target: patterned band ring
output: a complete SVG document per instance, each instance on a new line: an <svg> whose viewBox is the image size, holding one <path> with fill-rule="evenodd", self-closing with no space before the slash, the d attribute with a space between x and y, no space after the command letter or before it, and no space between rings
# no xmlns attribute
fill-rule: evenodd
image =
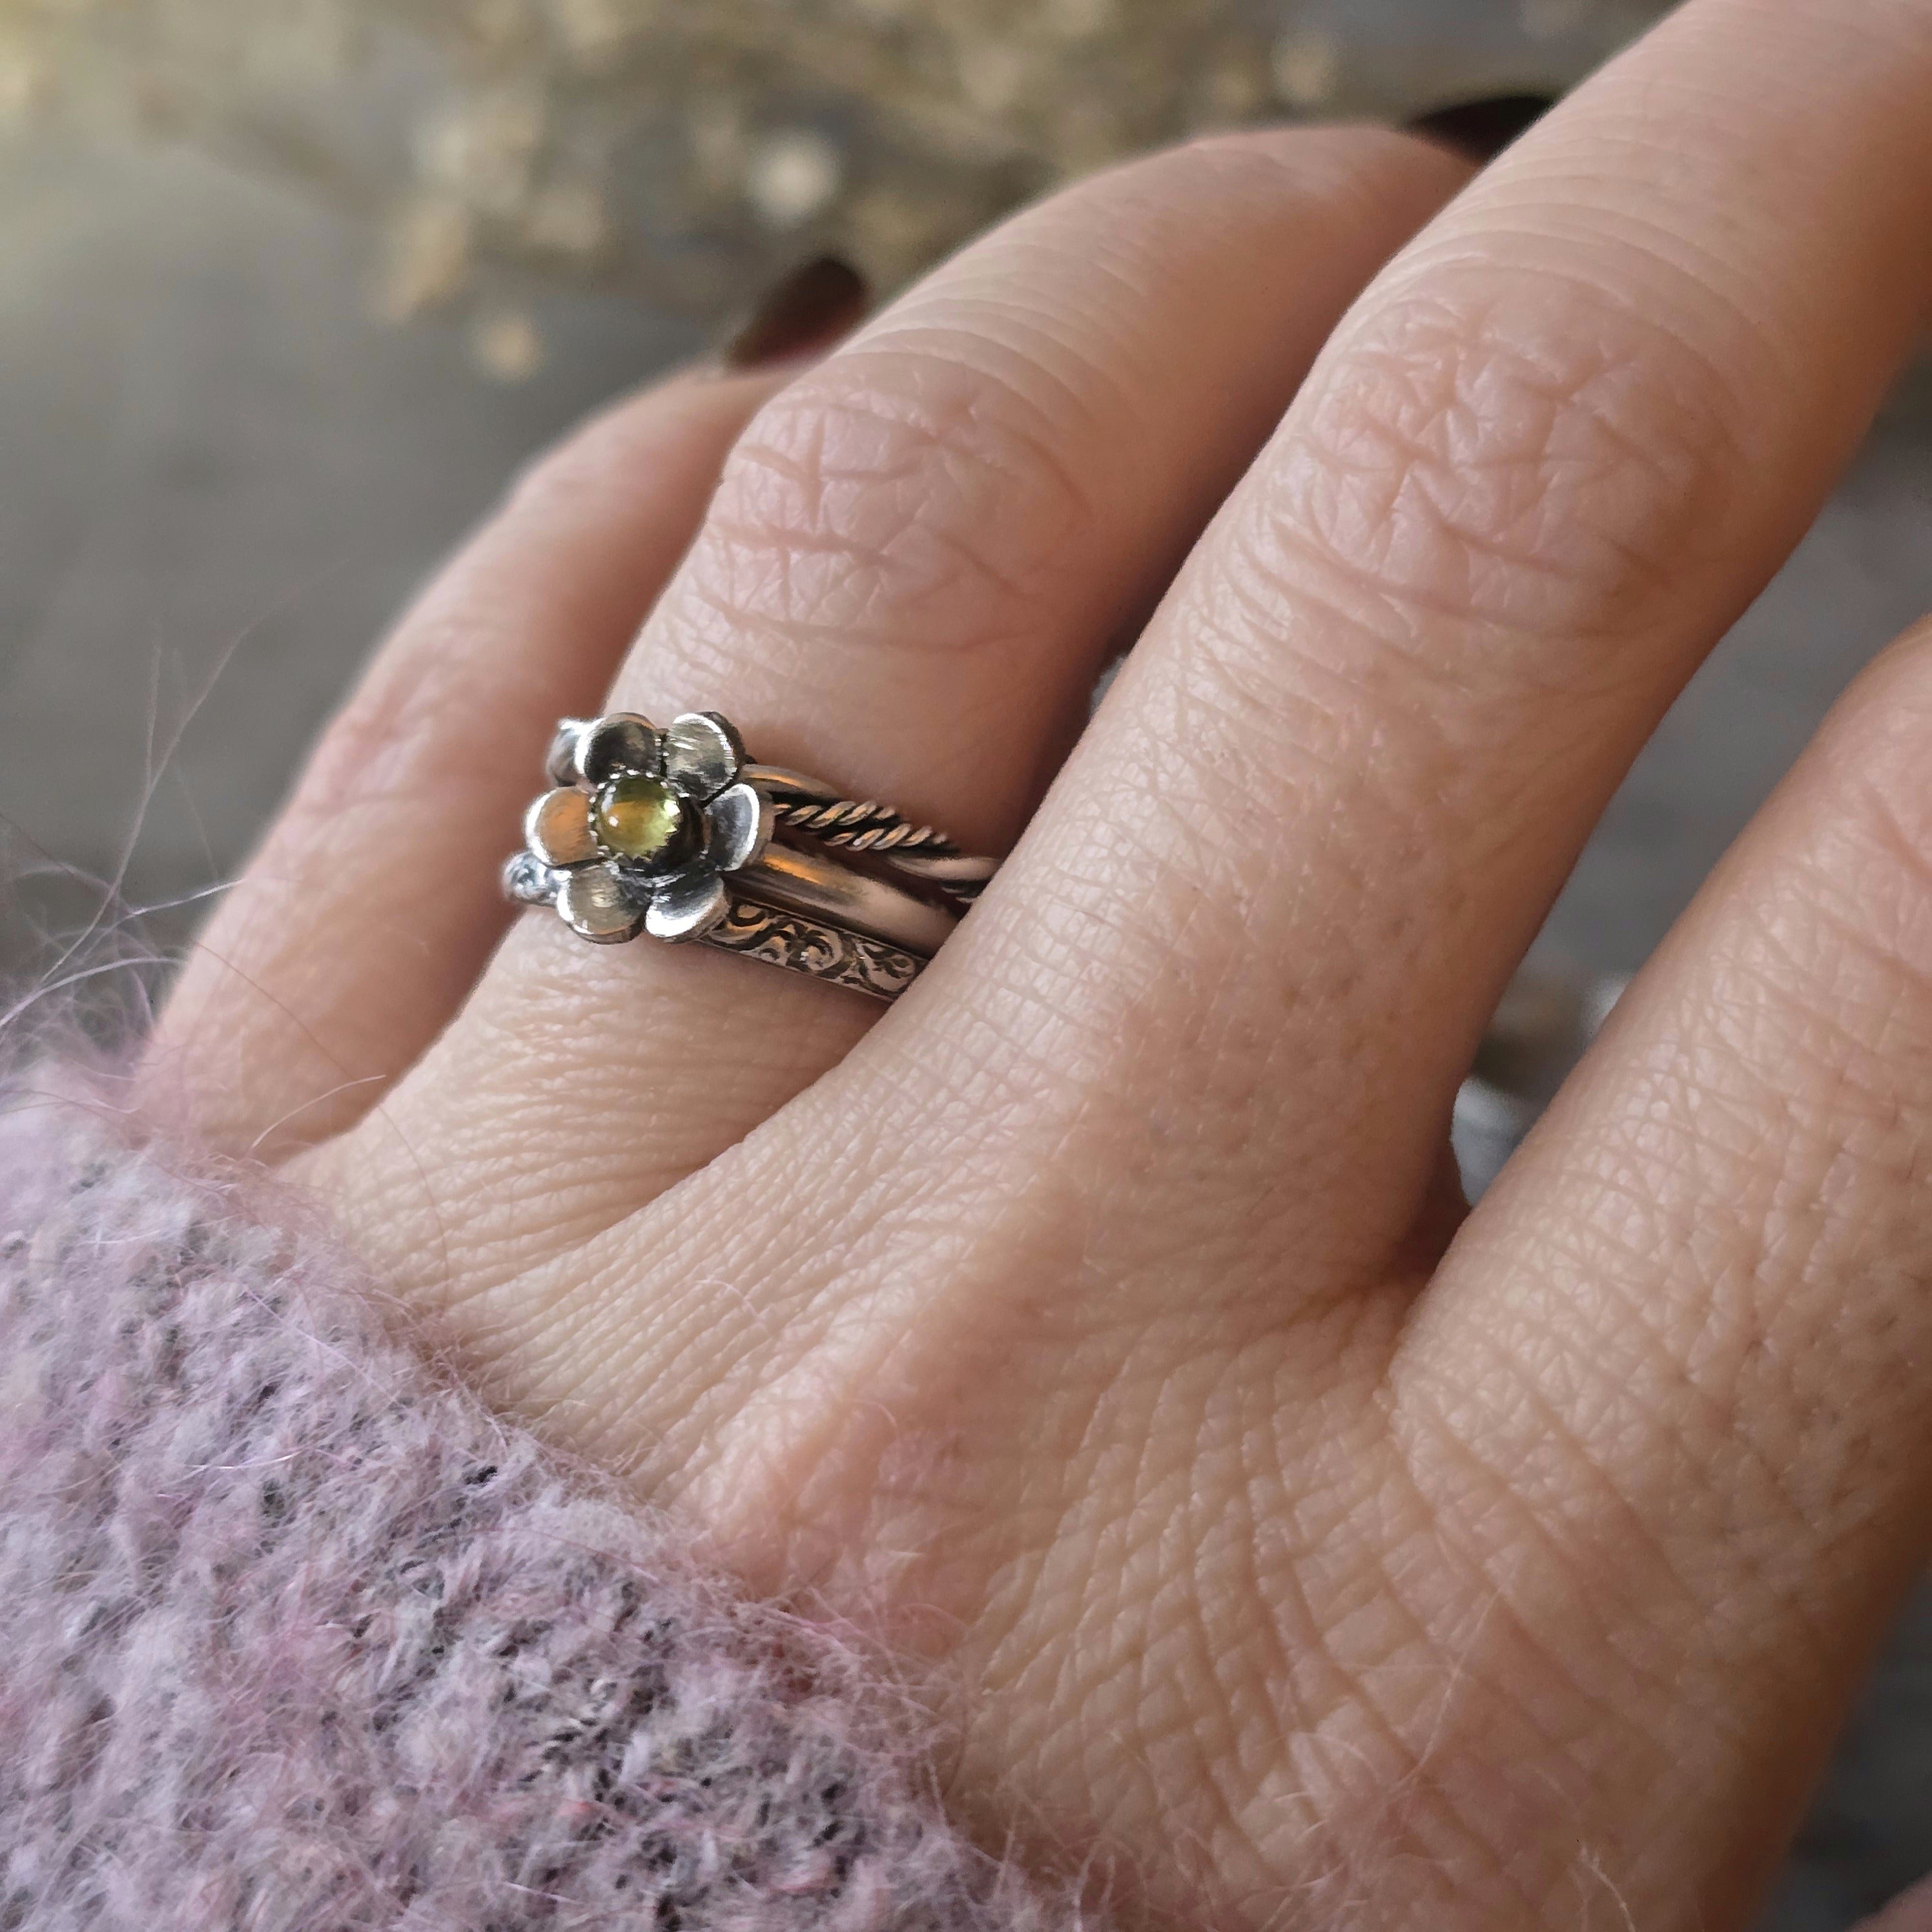
<svg viewBox="0 0 1932 1932"><path fill-rule="evenodd" d="M944 835L794 772L749 763L735 728L716 712L692 712L660 729L634 713L562 721L546 764L551 786L526 814L525 846L505 868L505 891L520 904L551 906L579 937L599 944L623 943L644 933L663 942L706 944L890 1000L917 976L995 872L995 861L963 854Z"/></svg>

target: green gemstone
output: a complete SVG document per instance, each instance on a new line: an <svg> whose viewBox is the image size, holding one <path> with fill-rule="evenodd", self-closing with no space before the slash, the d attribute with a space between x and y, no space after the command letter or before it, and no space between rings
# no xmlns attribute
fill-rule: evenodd
<svg viewBox="0 0 1932 1932"><path fill-rule="evenodd" d="M608 851L654 871L672 871L698 856L701 836L700 815L696 808L659 779L636 773L616 778L598 794L593 815L598 836Z"/></svg>

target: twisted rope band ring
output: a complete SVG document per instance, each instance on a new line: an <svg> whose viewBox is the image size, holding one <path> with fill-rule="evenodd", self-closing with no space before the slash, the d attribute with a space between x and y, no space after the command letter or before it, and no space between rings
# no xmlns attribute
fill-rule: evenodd
<svg viewBox="0 0 1932 1932"><path fill-rule="evenodd" d="M949 838L873 801L852 800L814 778L749 762L736 728L716 712L692 712L661 730L634 713L562 721L545 764L551 785L526 814L525 846L504 869L506 894L520 904L552 906L578 936L599 944L626 942L644 933L668 944L697 940L890 1000L917 976L995 872L995 861L963 854Z"/></svg>

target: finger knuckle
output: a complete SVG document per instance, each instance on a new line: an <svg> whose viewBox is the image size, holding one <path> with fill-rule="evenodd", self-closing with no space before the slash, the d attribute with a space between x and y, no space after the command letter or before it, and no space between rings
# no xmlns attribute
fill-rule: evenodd
<svg viewBox="0 0 1932 1932"><path fill-rule="evenodd" d="M1700 346L1698 331L1609 297L1597 280L1556 271L1436 268L1382 304L1343 340L1310 408L1295 420L1244 534L1248 568L1265 581L1325 584L1382 640L1410 648L1446 622L1474 624L1498 640L1526 639L1523 668L1534 676L1557 639L1587 645L1641 626L1694 569L1700 545L1723 528L1743 469L1743 416L1733 382ZM1567 682L1579 668L1569 653L1557 668ZM1406 672L1428 652L1402 648Z"/></svg>
<svg viewBox="0 0 1932 1932"><path fill-rule="evenodd" d="M952 652L1014 638L1036 622L1040 602L1094 513L1062 449L1082 432L1072 390L1045 376L958 354L892 347L841 358L778 397L754 422L730 458L685 583L699 602L734 626L835 634L844 640Z"/></svg>

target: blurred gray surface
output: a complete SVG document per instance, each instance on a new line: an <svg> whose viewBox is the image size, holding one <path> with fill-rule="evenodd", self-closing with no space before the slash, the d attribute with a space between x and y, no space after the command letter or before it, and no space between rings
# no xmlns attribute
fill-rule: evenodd
<svg viewBox="0 0 1932 1932"><path fill-rule="evenodd" d="M101 151L42 143L0 150L0 808L19 863L38 853L94 876L114 877L138 824L128 892L142 904L175 897L233 868L328 708L427 564L488 506L524 458L575 417L694 346L690 331L591 294L538 297L551 352L532 380L506 387L475 373L456 336L431 326L398 331L368 319L368 240L306 200L179 150ZM0 944L17 963L28 942L16 915ZM148 802L150 766L181 733Z"/></svg>
<svg viewBox="0 0 1932 1932"><path fill-rule="evenodd" d="M148 904L191 892L235 866L321 718L406 590L531 451L584 410L693 346L689 335L610 299L537 296L550 359L532 381L502 388L472 373L453 338L430 327L394 332L364 320L362 240L303 200L185 154L62 148L0 148L0 802L16 868L40 860L99 878L127 872L127 896ZM1553 918L1544 949L1601 970L1637 966L1851 675L1886 640L1932 606L1932 382L1912 382L1781 581L1712 658L1632 776ZM1932 1608L1910 1620L1773 1915L1778 1932L1826 1932L1932 1864ZM28 958L34 920L72 919L79 902L35 879L11 892L0 959ZM156 784L152 767L205 694Z"/></svg>

